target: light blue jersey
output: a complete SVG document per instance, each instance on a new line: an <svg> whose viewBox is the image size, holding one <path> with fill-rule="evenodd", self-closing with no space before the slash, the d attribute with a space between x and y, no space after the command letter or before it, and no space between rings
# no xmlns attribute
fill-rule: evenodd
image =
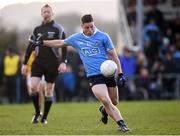
<svg viewBox="0 0 180 136"><path fill-rule="evenodd" d="M65 44L69 45L73 47L77 50L84 65L87 76L88 77L93 75L97 75L101 74L100 71L100 67L101 63L108 59L107 52L108 51L113 49L114 48L111 40L108 34L102 32L96 29L96 30L93 35L89 36L89 37L85 35L82 33L77 33L72 35L66 39L64 40Z"/></svg>

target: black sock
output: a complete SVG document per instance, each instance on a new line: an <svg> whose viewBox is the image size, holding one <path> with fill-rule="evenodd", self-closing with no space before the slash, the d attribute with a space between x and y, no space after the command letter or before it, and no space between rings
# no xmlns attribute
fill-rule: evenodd
<svg viewBox="0 0 180 136"><path fill-rule="evenodd" d="M118 120L120 121L117 121L118 126L124 126L125 124L123 120Z"/></svg>
<svg viewBox="0 0 180 136"><path fill-rule="evenodd" d="M39 96L38 92L35 92L31 94L31 98L35 109L35 114L40 114L39 100Z"/></svg>
<svg viewBox="0 0 180 136"><path fill-rule="evenodd" d="M104 105L101 111L103 114L104 115L108 116L108 113L107 115Z"/></svg>
<svg viewBox="0 0 180 136"><path fill-rule="evenodd" d="M53 97L45 97L44 109L44 113L42 119L47 119L48 114L51 107L53 101Z"/></svg>

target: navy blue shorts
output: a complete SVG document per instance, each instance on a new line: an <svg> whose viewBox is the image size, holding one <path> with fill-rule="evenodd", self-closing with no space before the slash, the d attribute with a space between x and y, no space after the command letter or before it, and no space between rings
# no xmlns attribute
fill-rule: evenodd
<svg viewBox="0 0 180 136"><path fill-rule="evenodd" d="M109 87L115 87L116 86L115 77L114 76L112 77L105 77L102 75L96 75L92 76L89 76L88 79L91 89L94 85L101 84L106 84L108 88Z"/></svg>

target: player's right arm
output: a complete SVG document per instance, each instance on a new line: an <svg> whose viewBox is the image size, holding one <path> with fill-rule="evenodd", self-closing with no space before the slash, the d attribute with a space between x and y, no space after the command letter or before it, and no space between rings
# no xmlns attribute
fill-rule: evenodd
<svg viewBox="0 0 180 136"><path fill-rule="evenodd" d="M49 47L54 47L56 48L60 47L61 48L66 46L65 42L63 41L65 40L56 39L58 40L43 40L43 45Z"/></svg>

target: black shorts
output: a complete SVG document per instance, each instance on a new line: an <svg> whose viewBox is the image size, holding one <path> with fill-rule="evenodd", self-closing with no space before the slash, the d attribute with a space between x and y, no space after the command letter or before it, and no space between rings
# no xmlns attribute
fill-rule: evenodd
<svg viewBox="0 0 180 136"><path fill-rule="evenodd" d="M115 87L116 85L115 78L113 77L105 77L102 75L95 75L93 76L89 76L88 79L91 89L94 85L101 84L106 84L108 88L109 87Z"/></svg>
<svg viewBox="0 0 180 136"><path fill-rule="evenodd" d="M53 65L48 62L46 64L42 63L39 61L34 61L32 65L31 76L32 77L39 77L41 78L44 74L45 80L46 82L50 83L54 83L56 79L56 78L58 75L58 64L53 64Z"/></svg>

